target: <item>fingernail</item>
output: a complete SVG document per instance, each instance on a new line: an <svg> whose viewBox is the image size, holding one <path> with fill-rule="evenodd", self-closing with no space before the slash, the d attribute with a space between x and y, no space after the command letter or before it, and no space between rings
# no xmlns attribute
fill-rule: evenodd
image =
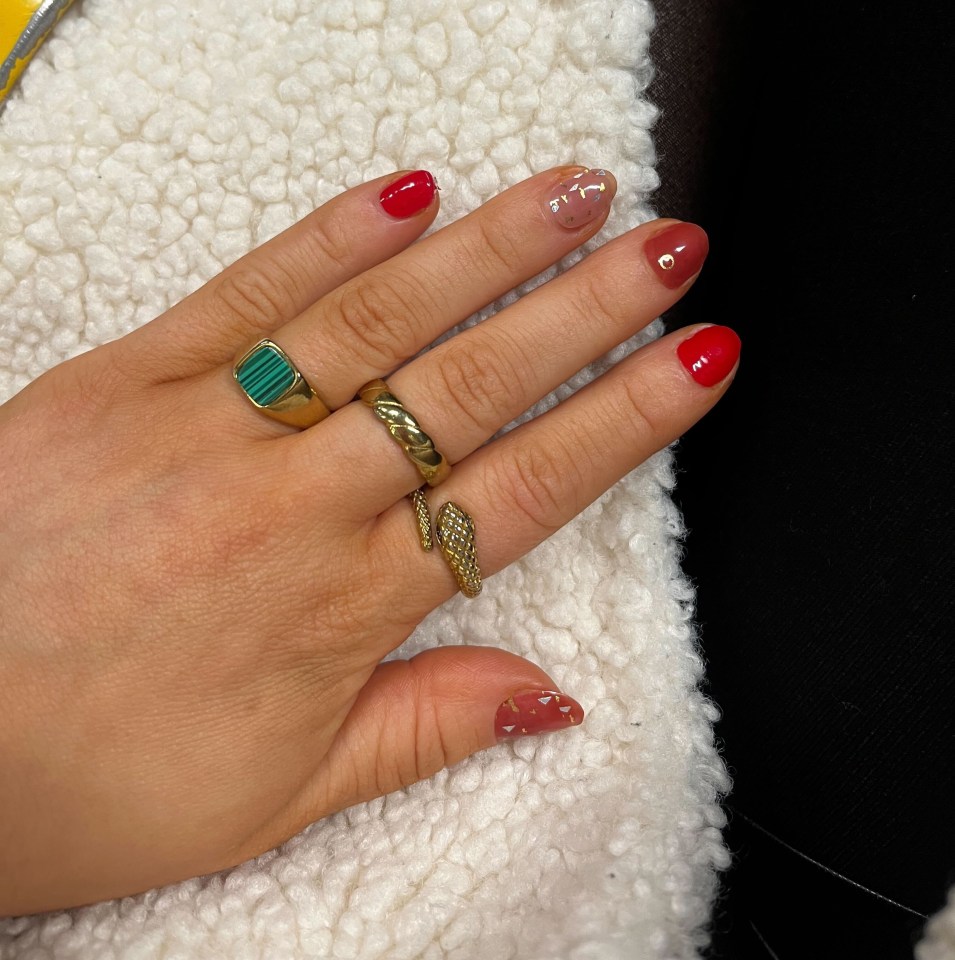
<svg viewBox="0 0 955 960"><path fill-rule="evenodd" d="M438 186L432 174L424 170L418 170L404 176L385 187L380 195L380 203L387 214L398 219L406 219L424 210L432 203Z"/></svg>
<svg viewBox="0 0 955 960"><path fill-rule="evenodd" d="M676 289L700 271L709 249L707 234L698 226L692 223L680 222L666 228L646 241L644 249L651 266L663 284L670 289Z"/></svg>
<svg viewBox="0 0 955 960"><path fill-rule="evenodd" d="M676 351L680 361L696 382L707 387L713 386L719 383L730 373L737 362L740 354L741 342L737 334L729 327L713 325L703 328L679 344Z"/></svg>
<svg viewBox="0 0 955 960"><path fill-rule="evenodd" d="M563 179L548 191L546 198L546 210L562 227L569 229L577 229L605 214L609 207L617 189L615 178L608 171L601 169L588 169Z"/></svg>
<svg viewBox="0 0 955 960"><path fill-rule="evenodd" d="M501 704L497 711L495 721L495 731L498 741L563 729L580 724L584 717L583 708L572 698L560 692L544 690L528 690L514 695Z"/></svg>

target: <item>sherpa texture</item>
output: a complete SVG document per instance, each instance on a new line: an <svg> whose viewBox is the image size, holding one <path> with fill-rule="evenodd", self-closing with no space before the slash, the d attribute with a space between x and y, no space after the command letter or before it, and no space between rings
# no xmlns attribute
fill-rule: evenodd
<svg viewBox="0 0 955 960"><path fill-rule="evenodd" d="M30 67L0 121L0 396L6 398L53 364L145 323L249 250L343 189L396 168L430 168L443 186L440 225L473 209L503 188L557 163L578 162L612 168L622 185L604 239L651 217L653 108L641 98L650 74L647 49L653 11L645 0L242 0L193 0L83 0ZM526 559L491 580L477 601L453 600L434 613L397 654L406 656L439 643L500 644L539 663L589 710L581 729L496 747L413 787L318 822L276 851L230 871L92 907L0 922L1 960L261 958L478 958L642 960L698 957L715 891L716 871L727 864L718 796L728 783L713 742L714 709L697 690L702 671L691 624L692 592L679 568L681 520L668 495L673 483L671 453L657 455ZM628 348L563 387L574 390Z"/></svg>
<svg viewBox="0 0 955 960"><path fill-rule="evenodd" d="M915 960L955 960L955 887L952 887L949 891L946 905L931 918L924 929L922 938L915 948Z"/></svg>

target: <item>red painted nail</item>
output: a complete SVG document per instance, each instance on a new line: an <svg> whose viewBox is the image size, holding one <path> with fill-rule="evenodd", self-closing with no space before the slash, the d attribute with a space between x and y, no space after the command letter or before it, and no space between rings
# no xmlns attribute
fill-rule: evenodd
<svg viewBox="0 0 955 960"><path fill-rule="evenodd" d="M386 186L380 195L380 202L386 213L398 219L406 219L426 209L433 201L437 187L434 177L427 171L419 170L406 175Z"/></svg>
<svg viewBox="0 0 955 960"><path fill-rule="evenodd" d="M717 385L731 372L740 355L741 341L737 334L730 328L723 326L709 326L699 330L694 334L679 344L676 351L679 359L696 382L707 387Z"/></svg>
<svg viewBox="0 0 955 960"><path fill-rule="evenodd" d="M530 690L515 694L498 707L495 719L495 733L499 741L562 729L580 724L584 716L583 708L572 698L560 692L544 690Z"/></svg>
<svg viewBox="0 0 955 960"><path fill-rule="evenodd" d="M707 234L696 224L680 222L666 228L646 241L644 248L651 266L663 284L670 289L676 289L700 271L709 249Z"/></svg>

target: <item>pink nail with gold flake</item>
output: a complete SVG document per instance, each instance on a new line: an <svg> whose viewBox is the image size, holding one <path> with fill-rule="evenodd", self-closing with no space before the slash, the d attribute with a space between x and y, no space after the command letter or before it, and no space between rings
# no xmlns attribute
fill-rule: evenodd
<svg viewBox="0 0 955 960"><path fill-rule="evenodd" d="M560 692L545 690L530 690L515 694L498 707L495 719L495 733L499 741L563 729L579 725L584 717L583 707L572 698Z"/></svg>
<svg viewBox="0 0 955 960"><path fill-rule="evenodd" d="M578 229L596 219L605 216L616 192L617 184L612 174L602 169L587 169L565 178L548 191L546 198L546 210L562 227L569 229Z"/></svg>

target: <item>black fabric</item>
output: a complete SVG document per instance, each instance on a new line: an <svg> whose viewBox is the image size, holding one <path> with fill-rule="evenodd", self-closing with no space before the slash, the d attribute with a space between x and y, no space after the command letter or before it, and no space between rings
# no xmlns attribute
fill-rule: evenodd
<svg viewBox="0 0 955 960"><path fill-rule="evenodd" d="M723 713L716 731L734 780L727 837L734 856L714 918L712 958L910 958L926 917L939 909L955 876L955 788L953 738L951 443L952 315L948 64L955 61L952 8L850 2L782 10L759 1L657 0L658 24L651 49L659 70L649 93L663 111L656 130L662 185L653 200L659 213L701 222L711 236L711 257L697 285L667 319L671 327L702 321L731 324L744 341L740 373L725 401L680 443L678 499L690 528L684 569L698 582L698 615L711 695Z"/></svg>

